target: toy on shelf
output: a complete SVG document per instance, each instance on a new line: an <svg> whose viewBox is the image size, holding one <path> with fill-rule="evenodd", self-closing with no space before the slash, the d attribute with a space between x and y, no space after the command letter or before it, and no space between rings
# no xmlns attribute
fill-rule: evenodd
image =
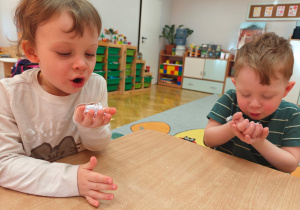
<svg viewBox="0 0 300 210"><path fill-rule="evenodd" d="M118 34L118 30L115 30L111 28L107 29L104 29L104 32L105 34L110 36L110 42L113 42L113 35L114 35Z"/></svg>
<svg viewBox="0 0 300 210"><path fill-rule="evenodd" d="M194 46L196 45L192 44L191 43L190 48L188 51L190 57L199 57L201 53L200 47L198 46Z"/></svg>

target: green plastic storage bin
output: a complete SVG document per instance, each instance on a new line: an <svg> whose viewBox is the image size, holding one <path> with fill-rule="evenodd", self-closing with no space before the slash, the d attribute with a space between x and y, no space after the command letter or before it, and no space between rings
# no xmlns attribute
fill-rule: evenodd
<svg viewBox="0 0 300 210"><path fill-rule="evenodd" d="M130 76L131 74L131 70L126 70L126 76Z"/></svg>
<svg viewBox="0 0 300 210"><path fill-rule="evenodd" d="M150 83L152 79L152 77L144 77L144 82L147 83L145 82Z"/></svg>
<svg viewBox="0 0 300 210"><path fill-rule="evenodd" d="M125 84L125 91L130 90L132 89L133 85L134 84Z"/></svg>
<svg viewBox="0 0 300 210"><path fill-rule="evenodd" d="M125 79L125 83L128 83L126 84L131 83L132 83L133 77L126 77Z"/></svg>
<svg viewBox="0 0 300 210"><path fill-rule="evenodd" d="M103 60L105 56L106 55L96 55L96 62L103 62Z"/></svg>
<svg viewBox="0 0 300 210"><path fill-rule="evenodd" d="M141 70L136 70L136 76L140 76L141 74Z"/></svg>
<svg viewBox="0 0 300 210"><path fill-rule="evenodd" d="M118 87L118 85L107 85L107 88L108 92L112 91L116 91Z"/></svg>
<svg viewBox="0 0 300 210"><path fill-rule="evenodd" d="M105 71L94 71L94 73L98 74L104 77Z"/></svg>
<svg viewBox="0 0 300 210"><path fill-rule="evenodd" d="M137 65L136 63L136 69L138 70L142 69L143 64L142 63L138 63Z"/></svg>
<svg viewBox="0 0 300 210"><path fill-rule="evenodd" d="M134 57L131 56L127 56L126 59L126 63L132 63L132 62L134 58Z"/></svg>
<svg viewBox="0 0 300 210"><path fill-rule="evenodd" d="M130 56L134 56L135 50L136 49L127 49L127 55Z"/></svg>
<svg viewBox="0 0 300 210"><path fill-rule="evenodd" d="M109 55L108 58L108 62L118 62L120 57L120 56L113 55Z"/></svg>
<svg viewBox="0 0 300 210"><path fill-rule="evenodd" d="M144 84L144 88L148 88L150 84L150 82L145 82Z"/></svg>
<svg viewBox="0 0 300 210"><path fill-rule="evenodd" d="M126 64L126 70L131 70L132 64L128 63L130 64Z"/></svg>
<svg viewBox="0 0 300 210"><path fill-rule="evenodd" d="M107 80L107 84L110 85L115 84L119 84L121 79L122 78L114 78L112 79L108 78Z"/></svg>
<svg viewBox="0 0 300 210"><path fill-rule="evenodd" d="M108 54L111 55L118 55L120 50L120 48L108 48Z"/></svg>
<svg viewBox="0 0 300 210"><path fill-rule="evenodd" d="M142 77L136 77L136 81L135 79L136 82L141 82Z"/></svg>
<svg viewBox="0 0 300 210"><path fill-rule="evenodd" d="M116 63L111 63L113 64L108 64L108 67L106 67L110 70L115 70L119 69L119 67L120 63L114 64Z"/></svg>
<svg viewBox="0 0 300 210"><path fill-rule="evenodd" d="M108 70L107 72L107 76L110 77L119 77L121 72L122 71L114 71Z"/></svg>
<svg viewBox="0 0 300 210"><path fill-rule="evenodd" d="M103 70L103 68L105 64L106 63L96 63L95 68L94 66L94 70L97 70L95 71L99 70Z"/></svg>
<svg viewBox="0 0 300 210"><path fill-rule="evenodd" d="M142 85L142 83L135 83L135 89L140 89Z"/></svg>
<svg viewBox="0 0 300 210"><path fill-rule="evenodd" d="M104 54L105 52L106 47L98 46L96 54Z"/></svg>

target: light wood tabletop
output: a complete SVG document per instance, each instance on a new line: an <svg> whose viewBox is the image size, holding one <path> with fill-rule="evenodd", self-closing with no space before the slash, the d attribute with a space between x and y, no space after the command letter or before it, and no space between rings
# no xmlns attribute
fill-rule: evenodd
<svg viewBox="0 0 300 210"><path fill-rule="evenodd" d="M300 178L249 162L184 140L155 131L147 130L135 132L112 141L104 151L97 153L87 151L65 158L59 161L72 164L82 164L87 162L92 155L98 157L98 164L95 171L111 176L119 187L114 193L116 198L111 201L101 201L99 209L300 209ZM83 197L57 198L41 197L17 192L0 187L0 209L94 209Z"/></svg>

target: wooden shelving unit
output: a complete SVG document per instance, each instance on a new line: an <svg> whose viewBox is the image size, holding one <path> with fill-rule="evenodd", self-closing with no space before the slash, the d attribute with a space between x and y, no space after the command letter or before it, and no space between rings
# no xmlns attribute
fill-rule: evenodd
<svg viewBox="0 0 300 210"><path fill-rule="evenodd" d="M185 52L183 56L174 55L170 55L166 54L165 50L161 50L160 55L159 63L158 78L158 84L177 88L182 88L182 79L184 71L184 67L185 57L187 56L187 52ZM170 83L163 82L164 78L169 78L170 82ZM180 62L182 64L175 64L176 62ZM169 63L166 62L169 61Z"/></svg>
<svg viewBox="0 0 300 210"><path fill-rule="evenodd" d="M97 56L97 60L94 72L95 73L99 74L105 78L107 82L108 94L110 95L121 94L125 94L143 90L149 90L151 86L144 87L145 60L137 60L137 47L135 46L120 44L122 45L99 41L98 45Z"/></svg>
<svg viewBox="0 0 300 210"><path fill-rule="evenodd" d="M224 81L224 84L222 94L224 94L227 90L231 89L235 89L235 88L231 80L234 76L234 68L233 70L234 64L234 56L232 55L230 55L228 59L226 70Z"/></svg>

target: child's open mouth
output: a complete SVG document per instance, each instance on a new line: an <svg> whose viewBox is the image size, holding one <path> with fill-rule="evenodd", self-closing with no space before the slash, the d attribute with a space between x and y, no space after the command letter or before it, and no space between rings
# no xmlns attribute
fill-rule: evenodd
<svg viewBox="0 0 300 210"><path fill-rule="evenodd" d="M72 80L71 81L72 85L76 88L81 88L84 84L84 78L76 78Z"/></svg>
<svg viewBox="0 0 300 210"><path fill-rule="evenodd" d="M81 83L83 79L81 78L77 78L72 81L75 83Z"/></svg>

